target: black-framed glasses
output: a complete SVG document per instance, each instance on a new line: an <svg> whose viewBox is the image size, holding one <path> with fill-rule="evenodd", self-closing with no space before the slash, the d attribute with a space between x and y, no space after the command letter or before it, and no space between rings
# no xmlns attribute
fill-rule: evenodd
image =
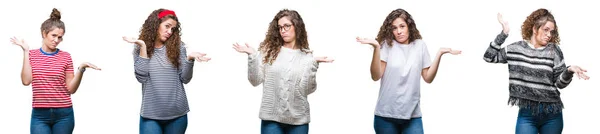
<svg viewBox="0 0 600 134"><path fill-rule="evenodd" d="M278 25L279 32L280 31L283 29L285 31L289 31L291 29L292 25L290 24L285 24L282 26Z"/></svg>

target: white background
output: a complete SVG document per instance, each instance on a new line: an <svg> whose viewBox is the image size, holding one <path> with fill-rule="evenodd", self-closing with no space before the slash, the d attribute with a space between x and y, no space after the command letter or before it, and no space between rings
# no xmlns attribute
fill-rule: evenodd
<svg viewBox="0 0 600 134"><path fill-rule="evenodd" d="M373 114L380 83L370 80L369 68L372 52L371 46L358 44L355 40L355 36L375 37L385 17L395 8L404 8L412 15L433 57L440 46L463 50L463 55L444 55L436 78L432 84L422 83L422 107L425 132L435 134L457 133L466 134L501 134L514 133L518 108L508 106L508 76L507 65L485 63L482 56L489 44L502 29L496 18L496 13L503 13L511 28L510 35L506 44L521 40L520 28L527 15L539 8L548 8L555 15L562 41L561 47L568 65L579 65L589 70L590 80L586 81L575 79L561 94L564 104L564 134L600 133L597 127L599 94L597 83L599 75L597 34L599 30L596 4L586 0L497 0L493 1L437 0L421 0L417 1L395 0L328 1L316 0L288 1L274 0L224 0L214 1L150 0L90 1L74 1L10 0L0 2L0 9L3 9L0 36L3 40L0 46L2 61L0 72L0 119L0 129L5 133L28 133L31 113L31 87L22 85L19 78L22 64L22 52L20 48L10 43L9 38L13 36L24 38L34 50L41 46L40 25L49 16L53 7L58 8L67 27L64 39L59 48L72 54L75 67L87 61L102 67L102 71L88 70L77 93L72 96L74 105L76 125L74 133L79 134L112 133L127 134L138 133L141 96L141 85L136 81L133 68L132 45L121 40L121 36L137 36L139 29L149 14L157 8L167 8L176 11L182 25L183 39L190 47L188 51L206 52L213 60L207 63L196 63L193 80L185 86L191 109L187 133L260 133L260 121L258 116L262 87L252 87L247 80L247 56L234 51L230 46L235 42L249 42L256 48L263 39L269 23L280 9L287 8L297 10L304 19L308 31L310 46L317 56L328 56L337 60L332 64L321 64L318 74L318 90L310 95L311 113L310 133L318 134L331 133L347 133L366 134L373 133Z"/></svg>

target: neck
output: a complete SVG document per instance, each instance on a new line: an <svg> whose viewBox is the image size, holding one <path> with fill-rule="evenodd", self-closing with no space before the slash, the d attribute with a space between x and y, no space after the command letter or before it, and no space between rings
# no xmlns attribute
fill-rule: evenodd
<svg viewBox="0 0 600 134"><path fill-rule="evenodd" d="M543 46L541 45L536 41L534 37L531 37L532 41L531 39L530 42L534 47L535 48L539 48Z"/></svg>
<svg viewBox="0 0 600 134"><path fill-rule="evenodd" d="M159 48L163 46L164 44L165 43L159 40L156 40L154 44L154 45L155 48Z"/></svg>
<svg viewBox="0 0 600 134"><path fill-rule="evenodd" d="M289 42L285 42L283 46L284 47L292 49L297 49L296 46L296 41L293 41Z"/></svg>
<svg viewBox="0 0 600 134"><path fill-rule="evenodd" d="M48 47L45 45L43 45L42 48L43 51L47 53L53 53L57 51L56 47L55 49L52 49Z"/></svg>

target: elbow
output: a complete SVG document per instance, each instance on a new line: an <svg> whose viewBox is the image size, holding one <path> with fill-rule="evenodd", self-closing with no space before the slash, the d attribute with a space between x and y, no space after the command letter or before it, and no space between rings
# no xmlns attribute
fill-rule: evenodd
<svg viewBox="0 0 600 134"><path fill-rule="evenodd" d="M22 83L24 86L28 86L31 85L32 81L33 80L30 80L22 79Z"/></svg>
<svg viewBox="0 0 600 134"><path fill-rule="evenodd" d="M76 89L71 88L67 87L67 90L69 94L75 94L76 93Z"/></svg>
<svg viewBox="0 0 600 134"><path fill-rule="evenodd" d="M32 82L22 82L23 86L29 86L31 83Z"/></svg>
<svg viewBox="0 0 600 134"><path fill-rule="evenodd" d="M371 77L373 81L377 81L381 79L379 78L381 77L373 76Z"/></svg>
<svg viewBox="0 0 600 134"><path fill-rule="evenodd" d="M183 84L188 84L191 80L191 78L184 78L182 79L181 80Z"/></svg>
<svg viewBox="0 0 600 134"><path fill-rule="evenodd" d="M434 81L432 80L426 80L424 81L428 84L430 84Z"/></svg>
<svg viewBox="0 0 600 134"><path fill-rule="evenodd" d="M377 74L373 75L372 73L371 77L373 81L377 81L381 79L383 74Z"/></svg>
<svg viewBox="0 0 600 134"><path fill-rule="evenodd" d="M433 82L434 78L430 78L424 77L424 79L423 79L427 84L431 84Z"/></svg>
<svg viewBox="0 0 600 134"><path fill-rule="evenodd" d="M250 82L253 87L256 87L261 84L258 82L250 81L252 82Z"/></svg>

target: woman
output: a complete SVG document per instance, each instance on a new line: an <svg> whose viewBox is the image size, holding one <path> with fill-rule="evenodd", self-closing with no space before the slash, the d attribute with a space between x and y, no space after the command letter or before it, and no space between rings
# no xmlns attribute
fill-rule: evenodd
<svg viewBox="0 0 600 134"><path fill-rule="evenodd" d="M35 134L44 134L48 133L59 134L71 134L74 129L74 115L71 98L71 94L75 93L79 87L83 74L87 68L100 69L94 65L86 62L82 63L78 68L77 74L74 71L72 59L70 53L57 48L58 44L62 42L65 31L65 26L61 20L61 14L55 7L51 13L50 18L44 21L41 26L42 42L42 47L38 49L29 50L29 46L23 39L11 38L12 43L21 47L24 53L23 63L21 75L22 85L27 86L32 85L33 97L32 101L33 105L30 128L30 133Z"/></svg>
<svg viewBox="0 0 600 134"><path fill-rule="evenodd" d="M325 57L318 57L314 58L310 49L304 23L297 11L285 9L278 12L270 23L265 39L261 44L258 51L248 45L243 46L236 43L233 47L238 52L248 54L248 78L251 83L255 87L263 83L263 93L259 116L261 120L261 134L307 134L310 120L310 111L307 96L316 90L316 73L319 63L324 62L330 62L334 61Z"/></svg>
<svg viewBox="0 0 600 134"><path fill-rule="evenodd" d="M157 9L152 12L145 21L140 32L139 39L124 37L122 38L127 42L136 44L133 57L134 61L135 76L142 85L142 103L140 121L140 134L181 134L185 133L187 126L187 114L189 111L189 107L183 84L189 83L193 75L193 71L194 61L205 62L210 60L205 54L196 52L186 56L186 50L185 45L181 40L181 28L177 17L174 11L165 9Z"/></svg>
<svg viewBox="0 0 600 134"><path fill-rule="evenodd" d="M508 36L509 30L508 23L504 21L501 14L498 14L498 21L502 24L503 30L490 45L487 49L483 57L486 62L493 63L508 63L509 73L509 89L510 95L508 104L519 107L519 111L516 128L516 134L557 134L562 132L563 124L562 112L563 106L558 89L563 89L571 82L574 72L579 77L587 80L589 77L585 74L586 70L576 66L566 66L562 52L558 45L560 40L556 22L552 14L546 9L541 8L535 11L528 16L521 27L523 40L515 42L505 47L500 47Z"/></svg>
<svg viewBox="0 0 600 134"><path fill-rule="evenodd" d="M372 45L375 48L373 54L370 70L371 70L371 78L375 81L381 79L381 83L378 102L375 109L374 128L376 133L389 134L397 133L410 134L420 134L424 133L422 124L420 106L420 76L426 83L431 83L435 78L442 55L449 53L456 55L461 53L461 51L448 48L440 48L433 62L430 61L430 56L426 45L423 41L415 22L407 11L400 9L396 9L387 16L381 27L376 39L356 38L359 43Z"/></svg>

